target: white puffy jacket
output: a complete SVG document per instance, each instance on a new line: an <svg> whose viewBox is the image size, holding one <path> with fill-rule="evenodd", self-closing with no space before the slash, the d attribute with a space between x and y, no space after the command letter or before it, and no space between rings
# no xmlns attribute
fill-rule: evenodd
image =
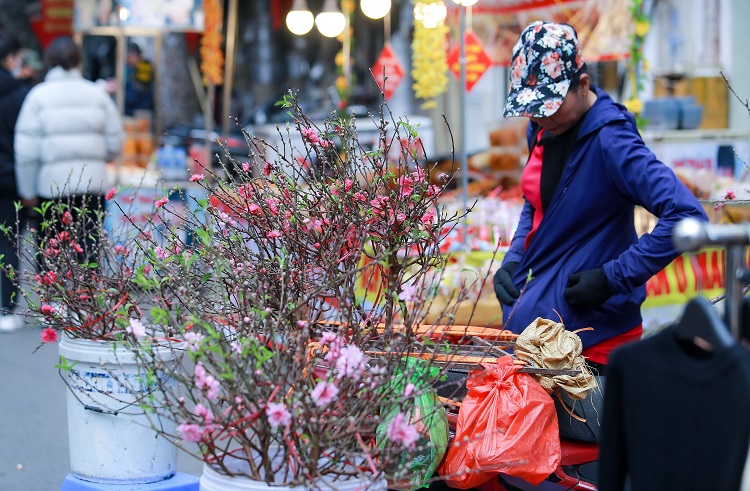
<svg viewBox="0 0 750 491"><path fill-rule="evenodd" d="M117 156L122 148L124 137L122 119L112 98L101 88L92 82L84 79L78 69L65 70L59 66L51 69L46 76L44 81L33 88L25 99L16 124L15 141L16 180L19 196L26 199L37 197L52 198L61 195L71 195L87 193L102 194L112 185L112 179L107 171L107 163Z"/></svg>

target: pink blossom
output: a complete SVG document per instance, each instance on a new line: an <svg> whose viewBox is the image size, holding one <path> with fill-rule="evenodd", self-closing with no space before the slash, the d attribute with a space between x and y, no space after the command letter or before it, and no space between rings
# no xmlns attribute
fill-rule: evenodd
<svg viewBox="0 0 750 491"><path fill-rule="evenodd" d="M41 333L41 339L43 343L52 343L57 341L58 337L57 332L52 328L44 328Z"/></svg>
<svg viewBox="0 0 750 491"><path fill-rule="evenodd" d="M353 197L355 201L364 202L368 201L366 196L363 192L359 191L355 193Z"/></svg>
<svg viewBox="0 0 750 491"><path fill-rule="evenodd" d="M217 398L219 393L219 383L213 376L208 374L202 364L198 362L194 369L194 373L197 387L201 390L206 390L206 399L213 400Z"/></svg>
<svg viewBox="0 0 750 491"><path fill-rule="evenodd" d="M419 300L419 297L417 293L417 287L411 284L403 284L400 292L398 296L399 299L405 302L414 302Z"/></svg>
<svg viewBox="0 0 750 491"><path fill-rule="evenodd" d="M414 190L413 186L414 182L410 176L402 175L397 179L397 183L400 188L400 194L403 196L408 196L413 194Z"/></svg>
<svg viewBox="0 0 750 491"><path fill-rule="evenodd" d="M121 244L117 244L115 247L115 252L120 255L124 255L127 254L127 250L126 247Z"/></svg>
<svg viewBox="0 0 750 491"><path fill-rule="evenodd" d="M423 224L428 225L433 223L436 215L435 209L431 209L424 213L420 219L420 220Z"/></svg>
<svg viewBox="0 0 750 491"><path fill-rule="evenodd" d="M279 212L278 207L278 202L274 199L269 198L265 201L269 208L269 211L275 216L277 216Z"/></svg>
<svg viewBox="0 0 750 491"><path fill-rule="evenodd" d="M166 205L169 201L170 200L166 197L161 197L163 198L158 199L155 203L156 208L161 208Z"/></svg>
<svg viewBox="0 0 750 491"><path fill-rule="evenodd" d="M442 188L436 185L432 185L428 187L427 192L428 197L438 196L442 193Z"/></svg>
<svg viewBox="0 0 750 491"><path fill-rule="evenodd" d="M253 192L252 187L248 184L244 185L242 185L238 187L238 192L240 196L246 199L251 197L253 196Z"/></svg>
<svg viewBox="0 0 750 491"><path fill-rule="evenodd" d="M75 242L71 242L70 245L70 247L78 253L80 253L79 254L84 252L83 248L77 243Z"/></svg>
<svg viewBox="0 0 750 491"><path fill-rule="evenodd" d="M346 178L344 182L344 188L346 192L350 191L353 185L353 180L349 178Z"/></svg>
<svg viewBox="0 0 750 491"><path fill-rule="evenodd" d="M403 413L399 413L389 422L387 430L387 436L391 442L399 444L408 449L413 449L420 436L418 432L414 426L405 422L405 416Z"/></svg>
<svg viewBox="0 0 750 491"><path fill-rule="evenodd" d="M319 381L311 393L311 397L317 407L324 407L331 403L339 394L339 389L332 383L325 381Z"/></svg>
<svg viewBox="0 0 750 491"><path fill-rule="evenodd" d="M269 425L274 429L280 426L285 426L289 424L291 420L291 415L283 403L278 403L268 402L266 409L266 413Z"/></svg>
<svg viewBox="0 0 750 491"><path fill-rule="evenodd" d="M390 198L386 196L379 195L370 201L371 206L377 211L384 211Z"/></svg>
<svg viewBox="0 0 750 491"><path fill-rule="evenodd" d="M322 335L320 341L321 345L327 345L336 343L341 341L339 335L331 331L325 331Z"/></svg>
<svg viewBox="0 0 750 491"><path fill-rule="evenodd" d="M301 132L302 136L312 144L320 144L320 138L316 131L311 128L301 128Z"/></svg>
<svg viewBox="0 0 750 491"><path fill-rule="evenodd" d="M714 211L718 211L722 210L725 206L726 205L722 202L717 202L714 207Z"/></svg>
<svg viewBox="0 0 750 491"><path fill-rule="evenodd" d="M130 318L129 325L125 328L126 332L131 333L137 339L143 337L146 333L146 329L144 325L137 319Z"/></svg>
<svg viewBox="0 0 750 491"><path fill-rule="evenodd" d="M116 194L116 188L112 188L108 190L105 196L105 199L108 201L112 200Z"/></svg>
<svg viewBox="0 0 750 491"><path fill-rule="evenodd" d="M57 279L56 273L52 271L48 271L41 275L36 275L35 278L40 285L50 285L55 283Z"/></svg>
<svg viewBox="0 0 750 491"><path fill-rule="evenodd" d="M336 368L338 372L337 378L348 377L355 379L359 377L362 372L363 368L362 364L365 358L364 354L359 347L352 345L347 345L340 349L340 355L336 362Z"/></svg>
<svg viewBox="0 0 750 491"><path fill-rule="evenodd" d="M726 200L732 200L736 199L736 197L735 193L731 190L727 190L727 191L724 198Z"/></svg>
<svg viewBox="0 0 750 491"><path fill-rule="evenodd" d="M342 338L337 334L330 331L326 331L322 334L320 342L322 346L329 346L329 350L324 359L327 361L335 361L339 358L340 354L340 350L343 344Z"/></svg>
<svg viewBox="0 0 750 491"><path fill-rule="evenodd" d="M313 231L313 230L319 233L322 232L322 221L318 219L312 220L308 219L307 217L304 221L306 229L309 231Z"/></svg>
<svg viewBox="0 0 750 491"><path fill-rule="evenodd" d="M200 441L203 431L199 425L182 423L183 424L178 425L176 429L182 437L182 439L186 441L195 443Z"/></svg>
<svg viewBox="0 0 750 491"><path fill-rule="evenodd" d="M48 304L43 304L40 309L41 313L46 317L51 317L55 315L56 311L55 307L52 306Z"/></svg>
<svg viewBox="0 0 750 491"><path fill-rule="evenodd" d="M415 171L411 174L413 182L417 182L425 180L426 175L424 170L420 167L416 167Z"/></svg>
<svg viewBox="0 0 750 491"><path fill-rule="evenodd" d="M72 224L73 220L73 216L72 215L69 211L65 211L62 216L61 220L63 224L68 225Z"/></svg>
<svg viewBox="0 0 750 491"><path fill-rule="evenodd" d="M260 206L254 203L248 205L248 212L253 215L259 216L262 215L262 210Z"/></svg>
<svg viewBox="0 0 750 491"><path fill-rule="evenodd" d="M193 352L199 349L201 343L204 338L203 334L195 332L189 332L184 334L184 339L188 346L189 351Z"/></svg>
<svg viewBox="0 0 750 491"><path fill-rule="evenodd" d="M269 239L273 239L281 237L283 234L281 231L277 230L272 230L267 232L266 232L265 236Z"/></svg>
<svg viewBox="0 0 750 491"><path fill-rule="evenodd" d="M169 256L169 252L164 249L160 247L156 247L154 250L156 257L160 260L166 260Z"/></svg>
<svg viewBox="0 0 750 491"><path fill-rule="evenodd" d="M244 172L249 172L250 168L250 164L247 162L243 162L241 167Z"/></svg>
<svg viewBox="0 0 750 491"><path fill-rule="evenodd" d="M196 173L196 174L191 175L189 179L190 182L197 182L205 178L205 175L200 173Z"/></svg>
<svg viewBox="0 0 750 491"><path fill-rule="evenodd" d="M412 383L407 383L407 384L404 389L403 395L404 399L410 397L413 393L415 389L415 385Z"/></svg>
<svg viewBox="0 0 750 491"><path fill-rule="evenodd" d="M273 170L273 165L270 161L266 161L264 167L263 172L266 176L270 176Z"/></svg>
<svg viewBox="0 0 750 491"><path fill-rule="evenodd" d="M202 404L198 403L193 409L193 413L197 416L201 418L207 423L213 423L214 417L211 411Z"/></svg>
<svg viewBox="0 0 750 491"><path fill-rule="evenodd" d="M398 224L403 223L406 219L406 214L403 212L399 211L396 215L396 220Z"/></svg>

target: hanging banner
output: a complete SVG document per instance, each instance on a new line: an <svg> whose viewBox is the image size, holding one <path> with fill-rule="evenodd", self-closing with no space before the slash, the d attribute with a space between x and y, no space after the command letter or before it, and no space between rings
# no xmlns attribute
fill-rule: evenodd
<svg viewBox="0 0 750 491"><path fill-rule="evenodd" d="M483 0L471 7L471 28L482 41L493 65L509 66L513 47L524 28L533 21L540 20L570 24L576 29L586 62L594 62L621 59L628 56L631 36L634 28L631 18L630 0ZM459 33L459 7L455 7L450 10L446 21L452 33Z"/></svg>
<svg viewBox="0 0 750 491"><path fill-rule="evenodd" d="M395 91L402 81L405 75L404 68L393 49L390 43L386 43L384 47L372 68L372 73L381 91L383 91L385 99L388 100L392 97Z"/></svg>
<svg viewBox="0 0 750 491"><path fill-rule="evenodd" d="M32 20L31 23L32 28L38 39L43 50L56 38L60 36L71 36L73 31L73 17L74 5L73 0L42 0L41 4L40 17Z"/></svg>
<svg viewBox="0 0 750 491"><path fill-rule="evenodd" d="M480 13L505 14L534 10L542 8L557 7L564 4L569 4L579 2L579 0L484 0L473 5L473 13Z"/></svg>
<svg viewBox="0 0 750 491"><path fill-rule="evenodd" d="M204 18L202 0L75 0L74 26L76 30L83 30L103 26L140 27L160 28L172 31L198 31L203 30Z"/></svg>
<svg viewBox="0 0 750 491"><path fill-rule="evenodd" d="M492 65L492 60L485 50L481 41L473 31L467 31L465 35L464 45L466 61L466 84L465 89L468 93L483 75ZM452 73L460 80L460 74L461 70L460 61L460 44L457 44L450 52L447 59L448 65Z"/></svg>

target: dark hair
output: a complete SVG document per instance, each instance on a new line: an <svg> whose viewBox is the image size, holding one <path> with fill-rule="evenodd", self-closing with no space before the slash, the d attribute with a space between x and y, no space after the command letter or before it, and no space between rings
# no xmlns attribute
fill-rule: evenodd
<svg viewBox="0 0 750 491"><path fill-rule="evenodd" d="M44 56L46 64L50 69L59 66L66 70L78 67L81 61L81 54L78 47L71 37L67 36L62 36L55 39L46 50Z"/></svg>
<svg viewBox="0 0 750 491"><path fill-rule="evenodd" d="M9 32L5 31L0 31L0 61L4 61L7 56L12 54L16 54L20 50L21 46L20 42L17 37Z"/></svg>
<svg viewBox="0 0 750 491"><path fill-rule="evenodd" d="M131 41L127 43L127 54L135 54L140 56L141 55L141 51L140 46L136 43L132 41Z"/></svg>

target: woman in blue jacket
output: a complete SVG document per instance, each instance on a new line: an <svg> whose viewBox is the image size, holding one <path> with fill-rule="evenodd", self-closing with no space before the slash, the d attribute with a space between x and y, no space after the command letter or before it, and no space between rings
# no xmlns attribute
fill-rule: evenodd
<svg viewBox="0 0 750 491"><path fill-rule="evenodd" d="M511 88L503 115L531 117L527 134L530 154L521 179L525 203L516 233L501 266L494 276L495 294L502 305L506 328L519 333L537 317L557 319L559 314L568 329L594 328L580 333L588 362L603 373L611 349L642 336L641 305L645 298L645 282L679 255L671 241L672 229L679 220L687 217L708 218L698 201L669 168L658 160L642 141L631 113L591 83L573 27L539 21L529 24L514 47L511 68ZM652 232L638 238L634 224L634 208L638 204L660 219Z"/></svg>

